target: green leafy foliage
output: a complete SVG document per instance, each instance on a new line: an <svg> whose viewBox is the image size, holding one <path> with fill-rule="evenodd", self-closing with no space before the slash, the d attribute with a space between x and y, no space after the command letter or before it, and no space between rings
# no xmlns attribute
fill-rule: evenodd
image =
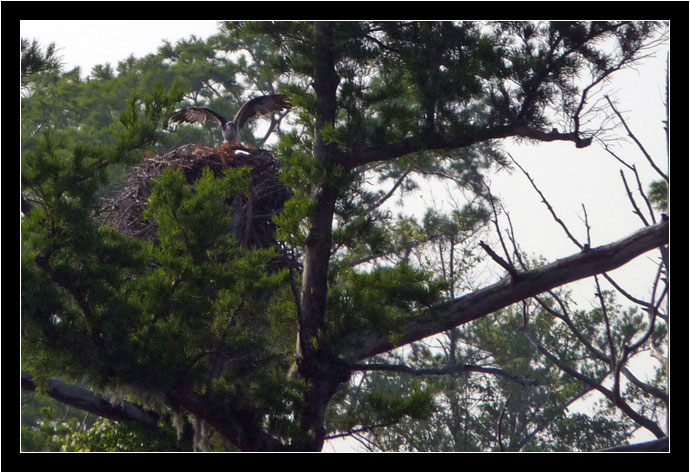
<svg viewBox="0 0 690 473"><path fill-rule="evenodd" d="M378 391L373 391L368 394L368 403L372 410L374 416L384 422L389 423L397 422L404 416L414 419L424 419L430 416L436 408L433 389L429 388L424 388L416 383L411 386L410 392L402 394L396 390L392 392Z"/></svg>
<svg viewBox="0 0 690 473"><path fill-rule="evenodd" d="M57 452L159 452L192 450L192 445L179 439L175 430L168 426L161 424L158 429L146 429L133 422L116 422L100 418L88 423L85 416L81 421L75 417L60 420L55 409L50 407L41 408L41 415L34 428L24 425L22 429L21 445L24 452L50 451Z"/></svg>
<svg viewBox="0 0 690 473"><path fill-rule="evenodd" d="M339 335L369 326L374 327L395 336L395 329L401 325L403 321L417 310L429 306L438 301L442 290L445 286L445 282L432 278L429 274L414 269L404 262L394 267L383 267L367 272L358 272L351 269L341 271L336 283L332 285L329 300L329 317L334 335Z"/></svg>
<svg viewBox="0 0 690 473"><path fill-rule="evenodd" d="M669 200L668 183L663 180L653 182L650 186L649 193L649 198L650 200L657 210L662 211L668 210L668 198Z"/></svg>

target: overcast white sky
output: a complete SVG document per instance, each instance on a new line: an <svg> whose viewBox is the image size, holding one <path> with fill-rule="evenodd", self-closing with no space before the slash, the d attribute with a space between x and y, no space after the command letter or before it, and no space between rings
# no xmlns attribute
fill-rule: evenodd
<svg viewBox="0 0 690 473"><path fill-rule="evenodd" d="M82 76L88 75L94 65L109 63L115 68L118 62L125 59L132 54L137 58L156 52L158 47L162 45L164 40L172 42L194 35L203 39L218 32L218 20L20 20L20 37L30 39L37 38L43 47L54 41L63 59L65 71L77 66L81 67Z"/></svg>
<svg viewBox="0 0 690 473"><path fill-rule="evenodd" d="M586 206L594 247L620 239L641 228L641 221L634 216L619 174L622 166L596 144L584 149L576 149L572 143L516 144L508 139L504 147L528 171L559 214L579 239L586 239L581 204ZM217 32L217 20L99 20L77 21L55 20L21 20L20 33L23 38L37 38L42 46L55 42L63 59L66 70L79 65L83 76L88 74L94 65L109 62L113 67L131 54L138 57L155 52L165 39L171 42L194 35L205 38ZM655 57L646 60L635 68L618 72L605 91L616 100L628 123L662 170L667 171L666 145L662 122L665 117L664 107L666 56L668 49L667 44L657 50ZM502 197L523 250L551 261L577 252L577 248L566 238L526 179L518 170L511 174L503 173L491 176L494 192ZM610 273L634 294L643 299L647 296L657 254L651 251L624 268ZM646 189L650 182L658 178L650 169L645 159L634 145L621 143L615 151L636 165ZM572 285L584 299L594 300L594 288L590 279ZM504 272L500 267L496 269L496 279ZM629 183L634 186L634 178L626 174ZM429 204L430 195L423 198ZM439 193L435 198L444 199Z"/></svg>

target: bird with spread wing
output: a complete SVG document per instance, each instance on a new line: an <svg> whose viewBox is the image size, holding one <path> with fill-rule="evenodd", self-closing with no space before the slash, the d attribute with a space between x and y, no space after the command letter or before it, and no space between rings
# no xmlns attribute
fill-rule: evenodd
<svg viewBox="0 0 690 473"><path fill-rule="evenodd" d="M275 112L279 112L291 108L291 104L287 101L285 95L275 94L271 94L258 97L251 99L243 104L235 115L232 121L228 120L219 113L209 108L194 106L183 109L176 112L172 115L171 120L175 122L198 123L208 121L216 121L221 127L223 136L232 149L241 147L240 136L240 131L246 122L257 115L262 115ZM222 155L224 164L225 161Z"/></svg>

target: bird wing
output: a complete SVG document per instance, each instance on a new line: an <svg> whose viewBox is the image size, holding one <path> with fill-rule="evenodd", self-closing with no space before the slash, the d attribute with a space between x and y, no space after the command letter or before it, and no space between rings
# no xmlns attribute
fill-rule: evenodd
<svg viewBox="0 0 690 473"><path fill-rule="evenodd" d="M286 101L286 97L283 95L265 95L250 100L243 104L235 116L234 119L238 129L241 129L245 122L255 116L283 110L291 108L291 104Z"/></svg>
<svg viewBox="0 0 690 473"><path fill-rule="evenodd" d="M197 123L216 120L222 127L227 121L224 117L217 112L209 108L193 106L176 112L172 115L171 120L177 122Z"/></svg>

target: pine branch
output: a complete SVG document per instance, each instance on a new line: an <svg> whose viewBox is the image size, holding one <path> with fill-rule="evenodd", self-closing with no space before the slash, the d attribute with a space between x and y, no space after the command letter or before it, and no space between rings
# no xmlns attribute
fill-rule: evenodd
<svg viewBox="0 0 690 473"><path fill-rule="evenodd" d="M45 381L48 387L45 394L60 402L94 414L98 416L118 421L136 421L148 427L157 427L159 415L138 405L125 401L114 403L81 386L68 384L56 378L49 378ZM36 384L28 373L21 373L21 386L23 390L36 391Z"/></svg>
<svg viewBox="0 0 690 473"><path fill-rule="evenodd" d="M582 138L576 133L563 133L554 128L548 132L534 128L520 125L490 127L482 132L475 131L453 135L443 135L436 133L429 137L417 136L403 139L385 146L366 149L352 154L340 153L339 162L351 169L372 162L392 160L415 152L462 148L486 141L511 137L526 138L545 142L558 141L570 141L575 143L579 149L591 145L592 138Z"/></svg>

